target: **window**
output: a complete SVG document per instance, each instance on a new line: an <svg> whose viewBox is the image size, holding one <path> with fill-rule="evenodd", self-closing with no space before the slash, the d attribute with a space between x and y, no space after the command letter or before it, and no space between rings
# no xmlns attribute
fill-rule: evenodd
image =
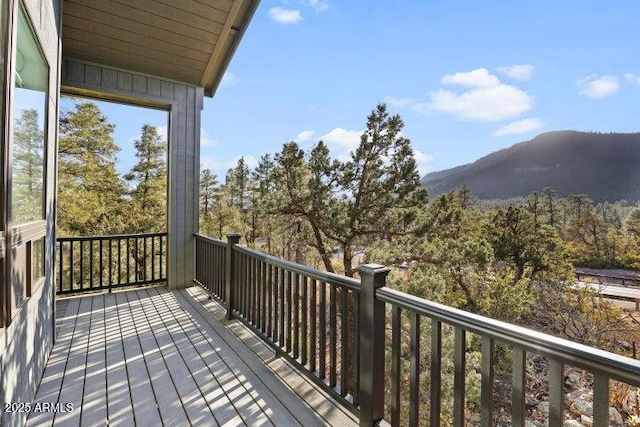
<svg viewBox="0 0 640 427"><path fill-rule="evenodd" d="M43 237L46 233L44 201L45 191L45 149L46 143L49 67L41 49L27 13L20 3L14 23L16 37L14 52L13 68L12 107L12 122L5 122L5 126L11 126L8 139L9 147L5 149L10 167L10 184L4 183L3 188L9 190L4 199L8 203L10 215L5 224L5 241L10 244L5 249L6 256L3 261L6 311L5 320L10 322L34 289L42 282L44 259Z"/></svg>
<svg viewBox="0 0 640 427"><path fill-rule="evenodd" d="M27 19L25 12L20 7L18 16L13 121L11 218L14 225L36 221L44 218L44 187L43 183L44 171L45 124L47 95L48 67Z"/></svg>

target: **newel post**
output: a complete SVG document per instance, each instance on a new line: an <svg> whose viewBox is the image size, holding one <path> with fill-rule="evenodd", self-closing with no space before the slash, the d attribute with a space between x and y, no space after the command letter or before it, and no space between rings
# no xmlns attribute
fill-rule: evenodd
<svg viewBox="0 0 640 427"><path fill-rule="evenodd" d="M385 303L376 298L375 291L385 285L387 276L390 270L382 265L372 264L368 264L358 267L361 279L359 333L360 356L359 361L360 384L359 388L360 408L360 427L372 426L382 419L384 414L385 345Z"/></svg>
<svg viewBox="0 0 640 427"><path fill-rule="evenodd" d="M235 302L235 292L234 290L236 286L235 280L236 280L235 274L236 270L236 255L234 250L234 246L239 243L241 235L233 233L227 235L226 259L225 266L225 302L226 314L225 318L228 320L232 319L232 313Z"/></svg>

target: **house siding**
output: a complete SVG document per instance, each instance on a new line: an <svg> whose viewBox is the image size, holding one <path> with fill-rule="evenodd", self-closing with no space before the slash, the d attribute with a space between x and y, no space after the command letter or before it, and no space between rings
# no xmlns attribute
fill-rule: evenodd
<svg viewBox="0 0 640 427"><path fill-rule="evenodd" d="M59 88L60 27L60 0L30 0L18 1L0 0L4 8L8 3L15 5L14 10L22 3L28 15L50 71L47 105L46 154L45 163L47 167L45 209L46 228L45 241L45 276L38 286L34 286L31 294L19 309L8 326L0 334L0 402L4 410L4 403L32 403L53 344L55 296L54 291L55 229L55 208L57 133ZM28 413L10 413L3 410L0 414L0 426L19 426L25 423ZM14 250L19 254L26 242L21 242ZM6 256L11 256L11 251L7 250ZM15 280L26 280L22 277Z"/></svg>

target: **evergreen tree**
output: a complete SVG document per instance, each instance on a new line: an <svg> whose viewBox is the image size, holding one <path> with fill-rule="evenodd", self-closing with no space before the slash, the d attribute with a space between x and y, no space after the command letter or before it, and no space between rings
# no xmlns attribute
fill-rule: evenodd
<svg viewBox="0 0 640 427"><path fill-rule="evenodd" d="M58 227L61 235L85 236L115 234L123 231L123 198L126 187L115 169L116 155L119 150L112 137L114 125L109 122L96 105L90 102L77 103L74 110L62 113L60 120L58 190Z"/></svg>
<svg viewBox="0 0 640 427"><path fill-rule="evenodd" d="M40 127L38 113L35 109L22 110L21 116L16 121L14 136L12 200L12 219L17 224L42 219L43 208L44 135Z"/></svg>
<svg viewBox="0 0 640 427"><path fill-rule="evenodd" d="M131 198L128 213L129 221L127 232L133 233L158 232L166 229L166 207L167 191L166 160L166 144L159 135L155 126L143 125L140 138L135 141L136 157L138 161L124 178L134 187L129 193Z"/></svg>

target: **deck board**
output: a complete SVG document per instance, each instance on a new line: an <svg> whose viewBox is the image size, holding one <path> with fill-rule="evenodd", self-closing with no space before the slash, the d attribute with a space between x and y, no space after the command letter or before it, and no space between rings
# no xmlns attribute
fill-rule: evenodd
<svg viewBox="0 0 640 427"><path fill-rule="evenodd" d="M239 322L223 321L224 310L199 288L171 292L162 286L135 290L65 299L58 307L65 312L59 317L57 327L59 333L34 402L50 402L73 403L74 411L32 413L27 425L110 426L148 425L271 426L357 425L355 417L326 396L282 359L275 357L268 347Z"/></svg>
<svg viewBox="0 0 640 427"><path fill-rule="evenodd" d="M97 426L104 424L104 420L107 419L107 390L106 367L106 359L105 326L104 299L101 295L91 297L92 303L92 314L90 324L85 372L85 381L82 404L81 423L82 426Z"/></svg>
<svg viewBox="0 0 640 427"><path fill-rule="evenodd" d="M130 389L129 377L128 375L121 329L120 314L116 305L116 296L112 294L104 297L105 317L105 341L106 347L105 352L107 371L107 407L109 426L130 426L135 424Z"/></svg>
<svg viewBox="0 0 640 427"><path fill-rule="evenodd" d="M127 368L128 380L136 425L161 425L160 413L156 402L156 398L151 383L150 376L140 342L138 334L140 334L134 322L131 305L127 297L127 293L124 292L115 294L118 309L118 317L120 322L123 344L124 354Z"/></svg>

